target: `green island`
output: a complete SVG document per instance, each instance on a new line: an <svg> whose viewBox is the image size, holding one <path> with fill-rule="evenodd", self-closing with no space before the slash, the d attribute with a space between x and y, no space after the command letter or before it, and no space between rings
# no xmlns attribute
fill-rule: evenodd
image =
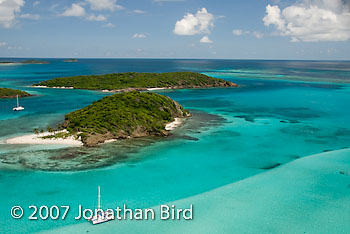
<svg viewBox="0 0 350 234"><path fill-rule="evenodd" d="M65 120L63 124L60 124L56 130L51 129L51 132L60 131L41 138L65 138L71 136L81 140L85 146L95 146L108 140L119 139L132 138L150 136L166 136L170 134L165 128L166 124L172 122L177 118L184 118L190 116L189 112L185 110L182 106L168 97L159 94L146 92L130 91L107 96L95 102L88 106L65 115Z"/></svg>
<svg viewBox="0 0 350 234"><path fill-rule="evenodd" d="M152 88L177 89L190 88L199 88L222 87L236 87L236 84L226 80L210 77L203 74L192 72L180 72L158 73L144 73L128 72L126 73L117 73L101 75L90 75L58 78L56 78L35 84L32 86L58 88L68 88L113 91L129 91L136 90L140 91Z"/></svg>
<svg viewBox="0 0 350 234"><path fill-rule="evenodd" d="M14 64L14 62L8 61L0 61L0 64L6 64L4 65L9 64Z"/></svg>
<svg viewBox="0 0 350 234"><path fill-rule="evenodd" d="M0 98L16 98L18 94L18 97L26 97L33 96L28 93L24 91L14 89L6 88L0 88Z"/></svg>
<svg viewBox="0 0 350 234"><path fill-rule="evenodd" d="M64 62L78 62L78 59L65 59Z"/></svg>
<svg viewBox="0 0 350 234"><path fill-rule="evenodd" d="M20 63L25 64L49 64L49 63L48 61L44 61L32 59L28 60L25 60Z"/></svg>
<svg viewBox="0 0 350 234"><path fill-rule="evenodd" d="M0 64L7 65L13 65L28 64L48 64L51 62L38 60L30 59L28 60L24 60L20 62L8 61L0 61Z"/></svg>

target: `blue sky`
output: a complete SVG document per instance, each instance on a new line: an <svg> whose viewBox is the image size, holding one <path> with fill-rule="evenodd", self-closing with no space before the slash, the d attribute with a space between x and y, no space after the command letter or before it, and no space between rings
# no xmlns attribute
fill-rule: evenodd
<svg viewBox="0 0 350 234"><path fill-rule="evenodd" d="M266 1L262 0L157 0L88 0L73 1L63 0L0 0L0 57L53 57L134 58L210 58L247 59L337 59L346 60L350 59L350 0L301 0L297 1L283 0Z"/></svg>

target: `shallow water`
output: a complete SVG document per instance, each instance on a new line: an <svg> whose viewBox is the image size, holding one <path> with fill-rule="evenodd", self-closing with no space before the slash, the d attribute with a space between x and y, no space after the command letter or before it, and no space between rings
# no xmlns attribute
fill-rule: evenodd
<svg viewBox="0 0 350 234"><path fill-rule="evenodd" d="M347 211L350 207L350 201L348 193L349 187L350 164L349 149L345 149L314 155L296 160L273 170L268 171L196 196L169 203L178 208L188 208L192 203L194 220L176 220L168 221L160 220L160 211L159 206L152 207L156 214L155 219L139 222L132 220L120 220L99 225L92 225L85 223L67 226L44 233L50 234L59 233L112 233L116 230L121 233L192 233L207 234L236 233L304 233L320 234L337 233L350 233L348 222L350 215Z"/></svg>
<svg viewBox="0 0 350 234"><path fill-rule="evenodd" d="M19 113L12 113L13 100L0 100L0 141L12 136L32 132L33 128L44 128L54 126L63 120L64 114L87 105L107 94L93 91L31 88L30 84L55 77L83 74L95 74L131 71L159 72L188 70L201 72L224 78L240 84L240 88L201 89L195 90L157 91L178 101L194 114L170 139L147 139L124 141L104 145L95 149L59 148L52 146L12 146L0 144L0 190L4 198L0 202L0 233L28 233L86 221L75 221L72 217L76 212L78 204L93 208L96 204L96 187L101 184L103 197L103 206L110 207L125 203L132 207L148 207L191 196L262 173L298 158L310 155L349 147L350 133L350 111L349 62L248 61L208 60L82 60L78 63L64 63L59 60L51 60L51 64L39 65L0 66L0 86L19 88L37 95L19 100L26 109ZM15 220L10 217L10 208L15 205L27 206L32 204L39 205L71 205L71 215L64 221L30 221L26 219ZM70 168L76 171L60 172ZM46 170L60 170L57 172L50 172ZM309 83L316 80L321 82Z"/></svg>

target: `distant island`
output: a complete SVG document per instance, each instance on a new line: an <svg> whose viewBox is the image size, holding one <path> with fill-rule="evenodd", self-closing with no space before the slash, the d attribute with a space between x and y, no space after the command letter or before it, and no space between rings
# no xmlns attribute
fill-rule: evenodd
<svg viewBox="0 0 350 234"><path fill-rule="evenodd" d="M195 88L226 87L236 87L236 84L226 80L210 77L203 74L192 72L180 72L158 73L144 73L128 72L126 73L117 73L101 75L91 75L57 78L41 82L32 86L39 87L83 89L109 91L130 91L137 90L139 91L153 89L172 89Z"/></svg>
<svg viewBox="0 0 350 234"><path fill-rule="evenodd" d="M182 106L168 97L154 93L131 91L107 96L82 109L66 114L64 123L59 125L56 130L50 129L50 132L56 132L41 138L45 139L56 138L68 138L73 136L76 139L80 139L85 146L95 146L100 143L115 139L132 138L148 136L167 136L172 128L168 126L176 123L181 118L190 116L189 112L185 110Z"/></svg>
<svg viewBox="0 0 350 234"><path fill-rule="evenodd" d="M49 62L47 61L43 61L31 59L29 60L24 60L20 62L6 61L0 61L0 64L8 65L23 64L49 64Z"/></svg>
<svg viewBox="0 0 350 234"><path fill-rule="evenodd" d="M78 62L78 59L65 59L64 62Z"/></svg>
<svg viewBox="0 0 350 234"><path fill-rule="evenodd" d="M29 60L25 60L20 63L25 64L49 64L49 62L47 61L43 61L31 59Z"/></svg>
<svg viewBox="0 0 350 234"><path fill-rule="evenodd" d="M0 61L0 64L6 64L4 65L9 64L14 64L16 62L6 61Z"/></svg>
<svg viewBox="0 0 350 234"><path fill-rule="evenodd" d="M19 97L26 97L33 96L28 93L24 91L14 89L6 88L0 88L0 98L16 98L18 94Z"/></svg>

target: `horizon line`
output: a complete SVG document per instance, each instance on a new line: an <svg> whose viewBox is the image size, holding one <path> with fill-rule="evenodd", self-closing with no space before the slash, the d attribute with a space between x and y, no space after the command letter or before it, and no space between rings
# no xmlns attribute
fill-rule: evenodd
<svg viewBox="0 0 350 234"><path fill-rule="evenodd" d="M127 58L117 57L113 58L111 57L105 58L107 57L0 57L0 59L99 59L124 60L122 59L128 60L126 59L133 60L251 60L272 61L339 61L350 62L350 59L285 59L263 58L152 58L148 57L140 58L125 57Z"/></svg>

